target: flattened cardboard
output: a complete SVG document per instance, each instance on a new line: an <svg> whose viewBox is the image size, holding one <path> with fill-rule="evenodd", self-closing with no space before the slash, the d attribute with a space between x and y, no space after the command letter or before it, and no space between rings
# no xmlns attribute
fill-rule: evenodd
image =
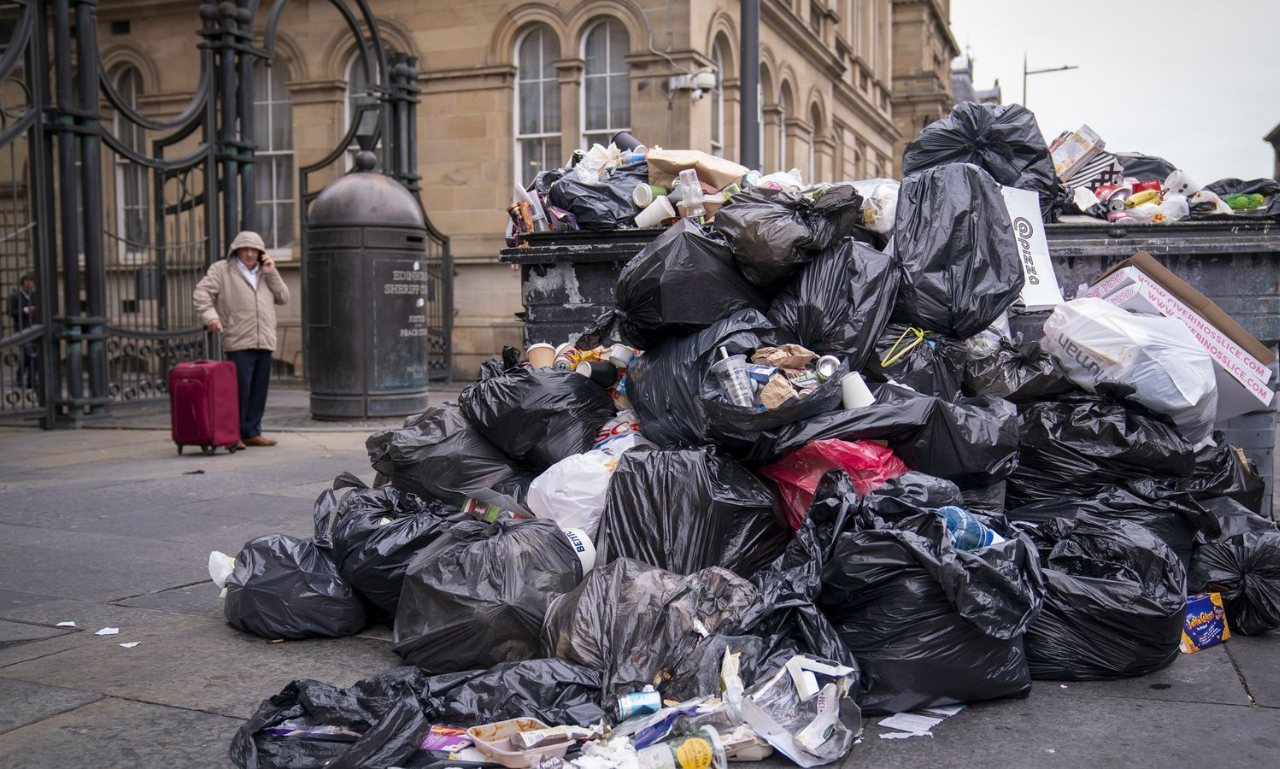
<svg viewBox="0 0 1280 769"><path fill-rule="evenodd" d="M1147 252L1141 251L1099 276L1099 281L1126 267L1135 266L1165 288L1172 294L1210 323L1215 326L1256 359L1267 366L1275 362L1276 356L1270 349L1255 338L1218 306L1202 294L1166 268Z"/></svg>

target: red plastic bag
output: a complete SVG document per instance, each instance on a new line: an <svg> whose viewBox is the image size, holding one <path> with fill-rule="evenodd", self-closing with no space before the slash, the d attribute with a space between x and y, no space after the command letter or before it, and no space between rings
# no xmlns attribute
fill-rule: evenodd
<svg viewBox="0 0 1280 769"><path fill-rule="evenodd" d="M843 469L850 477L858 494L865 495L878 488L886 481L909 471L904 463L888 448L869 441L850 442L836 439L829 439L812 442L793 452L777 463L760 468L759 472L777 483L787 520L793 529L798 530L812 501L819 481L826 472L835 469Z"/></svg>

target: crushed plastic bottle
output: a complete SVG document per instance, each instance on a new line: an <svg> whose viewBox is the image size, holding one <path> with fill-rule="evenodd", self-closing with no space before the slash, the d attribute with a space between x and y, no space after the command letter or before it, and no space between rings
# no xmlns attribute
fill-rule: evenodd
<svg viewBox="0 0 1280 769"><path fill-rule="evenodd" d="M945 506L937 510L937 513L945 517L947 527L954 546L959 550L970 551L1007 541L1003 537L986 526L965 510L954 506Z"/></svg>

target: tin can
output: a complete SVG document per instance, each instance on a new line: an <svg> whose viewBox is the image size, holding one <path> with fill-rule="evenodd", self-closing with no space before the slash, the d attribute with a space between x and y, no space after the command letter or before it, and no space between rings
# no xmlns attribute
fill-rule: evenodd
<svg viewBox="0 0 1280 769"><path fill-rule="evenodd" d="M819 380L824 382L834 376L840 368L841 363L840 359L832 355L824 355L817 360L816 369Z"/></svg>
<svg viewBox="0 0 1280 769"><path fill-rule="evenodd" d="M619 721L625 721L636 716L654 714L662 707L661 694L656 691L642 691L626 694L617 699L617 716Z"/></svg>
<svg viewBox="0 0 1280 769"><path fill-rule="evenodd" d="M570 344L566 343L557 348L553 366L557 370L569 371L573 372L582 361L582 355L575 347Z"/></svg>

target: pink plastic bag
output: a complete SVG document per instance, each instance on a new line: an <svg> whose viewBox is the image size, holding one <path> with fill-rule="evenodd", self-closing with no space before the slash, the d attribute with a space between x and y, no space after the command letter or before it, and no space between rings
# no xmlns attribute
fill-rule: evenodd
<svg viewBox="0 0 1280 769"><path fill-rule="evenodd" d="M869 441L851 442L833 439L812 442L793 452L777 463L760 468L759 472L777 483L788 523L798 530L812 501L821 477L830 470L843 469L850 477L859 495L865 495L881 486L887 480L906 473L909 469L890 449Z"/></svg>

